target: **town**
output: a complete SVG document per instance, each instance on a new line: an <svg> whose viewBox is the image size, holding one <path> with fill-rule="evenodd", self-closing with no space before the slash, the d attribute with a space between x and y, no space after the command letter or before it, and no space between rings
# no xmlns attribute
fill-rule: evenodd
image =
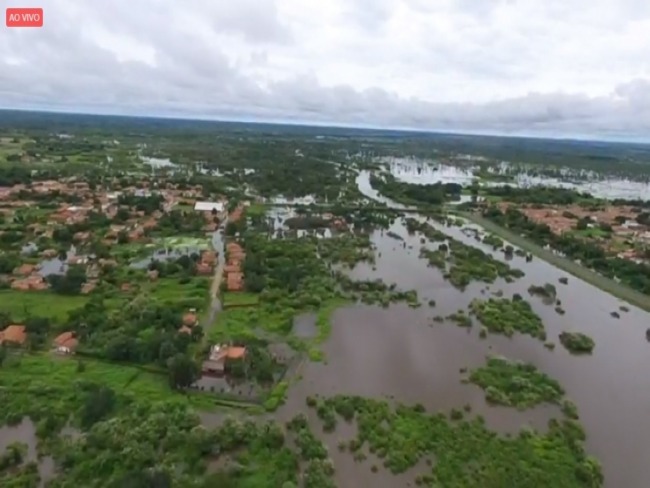
<svg viewBox="0 0 650 488"><path fill-rule="evenodd" d="M297 135L286 129L191 122L182 132L135 119L118 119L107 129L98 121L79 122L75 116L59 115L55 126L37 115L20 115L0 132L0 403L4 416L0 431L0 482L16 478L29 488L49 483L53 486L128 486L137 470L144 486L242 486L328 488L336 486L450 486L467 476L469 486L500 484L504 478L488 473L513 473L506 482L529 478L533 486L602 487L604 468L626 463L616 450L608 449L598 420L613 413L604 393L589 387L593 375L615 374L633 383L640 376L627 374L647 349L648 326L644 310L650 310L648 201L639 198L611 198L549 185L518 185L517 176L554 169L515 162L504 172L501 158L470 157L458 148L432 160L415 160L409 156L439 142L363 133L319 138L322 127ZM521 422L538 422L538 406L548 407L547 427L510 437L492 423L515 408ZM624 335L627 352L612 356L602 352L620 346L611 334ZM592 458L583 443L586 436L600 447L604 460ZM487 468L467 473L464 462L482 462ZM381 154L405 154L397 163ZM625 169L630 182L638 165ZM513 451L522 461L512 467Z"/></svg>

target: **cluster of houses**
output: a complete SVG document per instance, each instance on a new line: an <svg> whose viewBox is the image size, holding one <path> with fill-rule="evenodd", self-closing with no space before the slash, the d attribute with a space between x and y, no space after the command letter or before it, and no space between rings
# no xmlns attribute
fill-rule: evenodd
<svg viewBox="0 0 650 488"><path fill-rule="evenodd" d="M100 212L112 219L116 216L120 208L118 200L121 194L132 194L146 196L155 192L163 198L163 208L147 217L143 211L134 211L123 224L112 226L104 237L104 242L109 245L117 242L119 236L125 233L130 241L139 241L143 239L147 230L154 228L164 212L169 211L179 203L192 203L202 196L203 191L200 185L187 188L182 188L170 183L158 187L158 183L151 184L145 180L139 183L140 188L133 186L121 187L118 179L111 182L112 192L105 189L91 189L87 182L71 178L59 180L35 181L29 185L21 184L10 187L0 187L0 201L3 207L0 211L8 214L19 208L34 206L35 202L21 198L25 191L41 195L56 193L76 196L79 200L78 204L63 203L50 215L48 224L30 224L30 230L39 235L52 236L53 224L72 224L84 222L91 211ZM87 232L80 232L74 235L76 241L82 242L87 240L92 236ZM210 230L211 224L206 226L206 230Z"/></svg>
<svg viewBox="0 0 650 488"><path fill-rule="evenodd" d="M242 264L246 256L245 252L240 244L235 241L231 241L226 246L227 261L224 267L224 272L226 275L226 280L227 290L232 292L243 291L244 287L244 276L242 270ZM244 207L240 205L228 216L229 222L236 222L242 218Z"/></svg>
<svg viewBox="0 0 650 488"><path fill-rule="evenodd" d="M548 225L552 232L558 235L575 230L577 220L588 217L591 222L587 224L587 228L595 228L603 224L610 225L612 232L612 237L607 239L601 238L601 242L604 247L613 252L620 258L638 262L645 261L639 255L638 248L650 245L650 228L639 223L635 219L639 210L629 206L622 206L610 205L598 210L584 208L578 205L562 206L547 205L540 208L531 206L518 206L517 208L532 221ZM514 204L507 202L499 202L497 205L502 212ZM620 244L626 241L633 243L633 247L620 251Z"/></svg>
<svg viewBox="0 0 650 488"><path fill-rule="evenodd" d="M4 330L0 331L0 345L23 346L26 342L28 338L25 325L12 324L6 327ZM67 355L74 354L78 346L78 340L73 332L69 331L59 335L53 340L52 347L53 351L59 354Z"/></svg>
<svg viewBox="0 0 650 488"><path fill-rule="evenodd" d="M40 273L38 273L38 266L31 264L23 264L13 270L12 276L8 277L7 279L10 283L12 289L23 291L36 290L44 290L48 288L48 284Z"/></svg>
<svg viewBox="0 0 650 488"><path fill-rule="evenodd" d="M41 181L9 187L0 187L0 212L9 215L19 208L32 206L36 203L25 198L24 191L42 195L53 193L78 196L79 203L75 205L64 203L49 216L48 222L29 224L28 229L36 235L52 237L56 225L68 225L85 221L91 211L104 213L108 218L114 218L120 209L119 198L121 194L150 195L154 190L164 198L163 211L158 210L147 216L144 212L131 210L129 219L121 223L111 225L103 237L103 242L110 246L125 238L130 242L144 242L148 231L155 228L164 212L170 210L179 203L190 205L195 204L198 210L210 210L205 212L206 222L205 231L216 231L219 220L225 218L225 202L212 203L199 201L203 194L201 185L179 188L178 185L168 183L161 185L143 180L138 187L132 186L121 188L118 180L111 182L112 192L102 189L91 189L87 182L71 178L58 181L53 180ZM48 283L38 265L24 264L15 269L11 275L3 278L13 289L23 291L35 291L48 289ZM197 265L197 274L207 276L212 274L216 265L217 255L211 251L204 251ZM87 275L90 279L82 286L82 293L89 293L96 287L100 267L104 265L85 258L88 262ZM94 236L89 232L76 232L73 237L74 242L79 243L87 242ZM57 251L49 249L41 252L41 257L46 260L56 257ZM65 264L87 264L84 262L74 263L81 257L73 256L66 259ZM243 210L239 208L230 216L236 220ZM211 210L216 210L219 214L216 219ZM154 281L157 277L153 272L149 277Z"/></svg>
<svg viewBox="0 0 650 488"><path fill-rule="evenodd" d="M246 255L240 244L236 242L231 242L226 245L227 253L227 261L224 267L224 272L226 275L226 280L227 290L233 292L242 291L244 288L244 277L241 268Z"/></svg>

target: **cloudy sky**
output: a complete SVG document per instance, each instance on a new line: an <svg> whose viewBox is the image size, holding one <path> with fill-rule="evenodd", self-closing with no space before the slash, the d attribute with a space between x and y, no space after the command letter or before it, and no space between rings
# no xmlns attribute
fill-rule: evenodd
<svg viewBox="0 0 650 488"><path fill-rule="evenodd" d="M0 106L7 108L49 109L88 112L329 123L351 125L524 134L650 138L650 0L168 0L12 0L11 6L43 6L45 27L38 29L0 28Z"/></svg>

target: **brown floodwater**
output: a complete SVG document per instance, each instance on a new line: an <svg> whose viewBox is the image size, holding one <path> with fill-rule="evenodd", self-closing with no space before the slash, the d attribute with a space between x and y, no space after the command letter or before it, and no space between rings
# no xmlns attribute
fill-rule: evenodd
<svg viewBox="0 0 650 488"><path fill-rule="evenodd" d="M28 418L24 418L19 424L12 426L6 426L0 427L0 454L4 453L5 449L11 444L17 442L27 445L27 453L25 462L36 462L41 481L40 485L44 486L46 482L54 476L55 472L55 464L53 458L49 456L44 456L39 458L37 450L37 440L35 426L33 422Z"/></svg>
<svg viewBox="0 0 650 488"><path fill-rule="evenodd" d="M602 462L606 487L645 487L650 474L650 423L643 422L650 409L650 346L645 338L645 331L650 325L650 315L632 306L617 319L610 316L623 302L570 275L568 285L559 284L558 279L568 275L538 258L527 264L524 258L514 256L509 265L525 270L526 276L510 284L501 279L492 285L473 283L463 292L452 287L438 271L419 258L420 236L408 236L402 221L398 221L389 229L404 237L406 245L380 231L375 232L373 237L379 256L375 265L357 265L350 275L358 279L381 278L386 282L396 282L401 289L417 289L423 306L415 309L399 303L385 308L357 305L347 307L334 312L331 338L324 346L327 360L325 364L306 362L301 372L303 379L292 387L286 404L277 414L283 421L306 409L305 396L347 394L391 398L404 403L420 403L432 411L446 411L469 404L473 414L483 415L489 428L502 432L515 432L526 425L545 430L549 418L559 415L557 407L548 405L522 412L486 404L482 390L475 386L461 383L461 369L483 365L487 355L496 354L529 362L559 381L577 407L588 436L585 449ZM440 324L430 321L436 315L445 316L467 306L475 298L487 298L496 291L503 291L505 297L520 292L544 321L549 341L557 343L554 351L546 349L541 341L520 334L510 338L492 335L480 340L477 327L468 330L451 324ZM336 446L340 440L348 440L352 434L338 427L335 433L324 436L337 470L337 483L342 487L369 486L391 488L411 484L417 474L429 469L422 465L399 477L392 476L380 466L378 474L370 471L373 461L355 463L347 453L340 454ZM591 356L571 356L559 343L558 335L563 331L581 331L592 337L597 344ZM554 283L566 314L559 315L539 298L527 295L528 286ZM501 260L503 255L467 236L458 227L446 228L436 225L457 239L480 248ZM428 299L436 300L436 308L427 306ZM434 250L438 243L425 243Z"/></svg>

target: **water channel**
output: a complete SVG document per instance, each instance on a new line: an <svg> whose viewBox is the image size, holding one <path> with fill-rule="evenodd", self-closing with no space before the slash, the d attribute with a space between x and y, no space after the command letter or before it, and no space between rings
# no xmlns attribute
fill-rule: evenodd
<svg viewBox="0 0 650 488"><path fill-rule="evenodd" d="M516 432L526 424L544 431L548 419L560 414L554 406L545 406L523 412L485 404L483 392L477 387L460 383L460 369L481 366L490 353L531 363L560 382L576 405L587 433L586 450L601 461L607 487L644 488L650 475L650 424L643 421L650 410L650 383L645 372L650 370L650 346L645 339L645 330L650 323L650 315L632 306L618 320L609 315L624 303L575 277L569 277L568 285L560 285L557 279L568 275L538 258L528 263L522 257L514 257L509 264L525 271L526 276L510 284L500 280L491 286L473 282L463 293L451 286L437 269L427 267L419 257L420 236L408 236L403 221L397 220L390 230L404 237L406 245L381 231L375 231L372 238L379 256L374 271L371 265L357 265L351 275L358 279L379 278L405 289L416 289L424 305L433 297L438 306L413 309L403 305L394 305L387 309L360 305L346 307L334 313L331 337L325 346L327 364L307 363L301 372L303 379L290 389L288 402L278 414L283 421L304 410L304 398L309 395L355 394L372 397L393 397L404 403L421 403L433 412L471 404L473 413L483 415L488 426L500 432ZM551 352L541 342L528 336L516 335L512 339L493 335L480 340L477 326L469 330L450 324L432 324L431 318L436 315L445 316L467 306L476 297L486 298L500 290L508 297L517 292L527 297L537 314L543 319L549 339L559 345ZM339 428L325 439L337 469L337 483L343 487L363 486L384 487L407 486L421 470L415 469L397 478L387 473L371 473L370 466L375 462L355 463L349 454L340 454L336 446L339 441L348 439L352 433ZM591 356L572 356L559 344L558 335L563 331L582 331L594 339L596 347ZM567 314L559 316L554 309L526 292L529 285L555 284ZM478 247L503 261L503 254L469 237L459 228L436 226L455 238ZM370 188L368 172L362 172L357 179L359 190L369 198L377 199L397 208L405 208L379 195Z"/></svg>

